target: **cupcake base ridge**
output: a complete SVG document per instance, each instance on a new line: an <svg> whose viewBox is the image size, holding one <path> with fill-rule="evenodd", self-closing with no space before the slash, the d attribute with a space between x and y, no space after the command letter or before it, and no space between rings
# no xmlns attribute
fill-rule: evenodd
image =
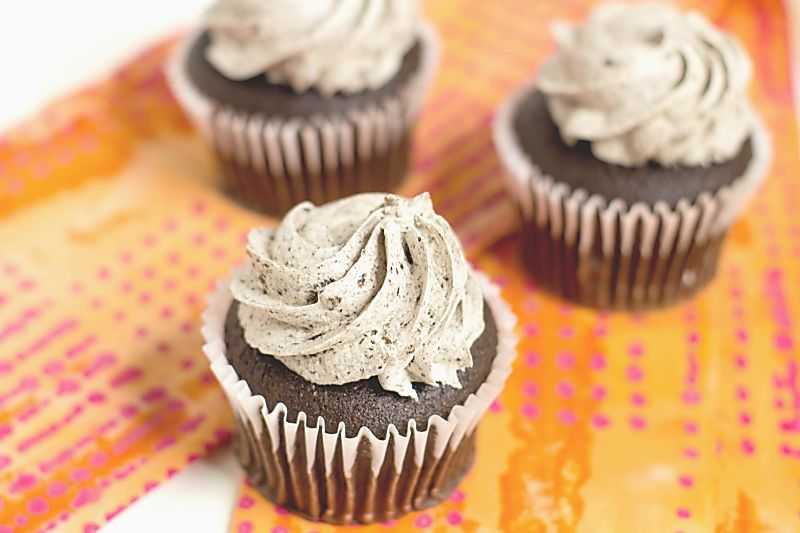
<svg viewBox="0 0 800 533"><path fill-rule="evenodd" d="M502 105L495 118L494 139L501 161L506 168L507 185L522 213L524 254L532 275L541 288L575 303L597 308L636 309L659 307L679 301L696 293L713 279L726 233L765 177L771 150L765 127L758 121L750 140L743 149L746 159L733 161L725 168L682 169L679 181L696 195L682 198L668 182L670 169L625 170L606 180L612 168L592 176L571 176L572 185L543 171L520 142L515 121L521 108L540 96L528 85ZM597 190L607 184L619 196L606 196ZM636 188L635 176L638 171L649 181ZM552 137L554 125L544 123L543 135ZM631 178L630 187L614 187L614 182ZM725 171L740 167L739 174L725 175ZM583 161L576 164L586 167L587 156L582 154ZM701 192L703 182L712 189ZM594 188L589 193L584 186Z"/></svg>
<svg viewBox="0 0 800 533"><path fill-rule="evenodd" d="M373 153L367 153L364 147L358 157L352 142L358 131L353 132L351 123L341 122L323 125L303 127L285 124L279 128L265 128L257 118L238 127L230 128L225 123L238 120L221 113L212 122L220 127L215 135L214 148L225 179L224 187L231 196L249 208L276 216L283 214L300 202L308 200L317 205L357 193L392 191L399 189L408 174L412 147L412 131L404 132L403 137ZM273 155L270 159L253 158L231 149L238 141L227 136L230 131L249 131L268 146ZM331 144L339 147L340 153L323 162L325 149L313 144L319 130L332 139ZM313 140L304 146L304 154L316 154L303 164L287 154L299 154L301 150L288 148L297 138ZM254 148L250 155L258 153L258 148ZM286 135L282 136L277 133L282 130ZM346 160L345 164L335 158Z"/></svg>
<svg viewBox="0 0 800 533"><path fill-rule="evenodd" d="M469 470L475 455L475 433L478 422L502 388L516 353L515 318L495 287L483 275L477 274L496 325L497 350L487 377L463 403L456 405L444 416L432 415L422 424L411 418L399 428L393 422L381 435L366 427L348 429L343 421L333 425L320 416L314 421L304 411L292 412L281 402L269 406L263 396L252 392L249 384L239 377L227 358L224 335L225 321L232 300L226 280L210 298L204 318L204 351L234 410L237 422L237 452L251 482L271 500L311 519L341 524L376 522L398 517L409 511L428 507L446 498Z"/></svg>
<svg viewBox="0 0 800 533"><path fill-rule="evenodd" d="M526 265L541 289L569 301L596 308L642 310L668 305L690 297L705 287L715 277L725 233L686 243L678 243L677 234L646 234L645 224L649 224L650 228L665 227L670 223L687 228L689 233L697 233L695 214L689 214L688 219L677 221L656 220L631 222L638 227L626 233L626 238L633 240L628 253L623 253L622 248L615 246L605 251L602 244L604 237L617 238L623 229L617 226L619 213L614 213L608 230L596 228L593 240L595 244L585 251L581 250L578 242L565 240L563 233L553 234L554 224L525 224L523 230L523 255ZM600 217L589 206L590 216Z"/></svg>
<svg viewBox="0 0 800 533"><path fill-rule="evenodd" d="M438 40L432 27L424 25L418 43L407 53L400 71L384 87L349 95L324 96L312 90L299 94L286 87L269 83L264 77L238 82L227 80L205 61L204 48L208 43L208 35L200 31L185 38L168 62L167 75L174 94L220 159L226 189L247 206L277 216L306 199L318 204L360 192L396 190L407 176L414 128L423 101L438 63Z"/></svg>
<svg viewBox="0 0 800 533"><path fill-rule="evenodd" d="M397 518L409 512L430 508L447 499L462 481L474 463L476 431L465 437L454 447L446 447L442 456L435 456L433 443L436 438L434 429L423 452L421 465L414 460L414 447L408 447L399 471L393 466L394 443L387 446L386 458L376 473L373 469L370 445L365 441L356 448L356 457L347 474L339 460L334 460L330 472L320 466L324 458L317 452L315 467L309 467L305 459L305 441L299 440L293 452L298 461L287 461L288 451L284 443L279 441L275 451L269 433L260 439L253 429L238 420L235 441L236 454L245 471L248 481L268 500L310 520L341 524L384 522ZM314 445L318 451L323 447L319 435Z"/></svg>

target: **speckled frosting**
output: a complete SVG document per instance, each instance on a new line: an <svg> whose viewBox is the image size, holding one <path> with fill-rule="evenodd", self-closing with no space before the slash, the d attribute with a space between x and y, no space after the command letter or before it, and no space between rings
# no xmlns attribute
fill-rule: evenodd
<svg viewBox="0 0 800 533"><path fill-rule="evenodd" d="M734 158L752 131L754 121L746 94L751 72L751 63L745 51L735 39L716 28L697 12L683 13L663 4L609 5L596 9L584 25L576 27L560 24L553 26L559 50L541 69L538 81L539 88L547 97L549 110L565 142L590 141L593 154L605 162L627 166L640 166L652 161L665 165L697 166L723 162Z"/></svg>
<svg viewBox="0 0 800 533"><path fill-rule="evenodd" d="M422 21L416 0L218 0L207 14L206 23L211 35L211 45L208 50L208 59L223 75L236 81L264 74L272 83L285 83L298 92L313 88L324 94L349 93L380 87L397 73L405 55L418 38Z"/></svg>
<svg viewBox="0 0 800 533"><path fill-rule="evenodd" d="M261 352L278 358L290 369L315 384L343 384L377 376L384 389L417 399L411 382L460 387L457 371L472 366L470 347L483 331L483 297L451 226L435 213L427 193L408 200L391 194L361 194L317 207L307 201L290 210L277 229L255 229L248 235L249 268L231 283L232 295L240 302L239 317L247 343Z"/></svg>

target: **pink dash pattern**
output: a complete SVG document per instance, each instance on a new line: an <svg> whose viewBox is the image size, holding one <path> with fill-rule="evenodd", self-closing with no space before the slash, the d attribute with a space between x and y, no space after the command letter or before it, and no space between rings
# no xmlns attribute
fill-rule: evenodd
<svg viewBox="0 0 800 533"><path fill-rule="evenodd" d="M22 361L27 359L44 349L54 341L60 337L73 330L79 325L76 319L66 319L58 324L36 340L27 348L21 351L16 354L16 359Z"/></svg>

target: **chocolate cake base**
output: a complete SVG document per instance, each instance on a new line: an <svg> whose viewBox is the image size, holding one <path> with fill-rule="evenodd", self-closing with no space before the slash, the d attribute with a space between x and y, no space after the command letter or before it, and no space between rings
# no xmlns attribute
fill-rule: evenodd
<svg viewBox="0 0 800 533"><path fill-rule="evenodd" d="M704 192L711 197L719 190L732 184L746 174L753 155L753 140L749 139L736 157L724 163L694 167L666 167L652 163L642 167L625 167L604 162L592 155L589 143L579 142L573 147L564 143L547 107L544 95L533 90L516 107L511 126L520 148L536 169L528 191L531 212L524 215L523 245L526 264L540 288L572 302L596 308L643 309L665 306L694 295L714 278L726 232L703 236L701 219L687 211ZM634 205L644 205L652 223L646 227L643 220L623 223L623 218ZM601 207L588 209L592 196L602 198ZM610 206L614 200L623 200L622 209ZM575 195L580 189L587 194ZM581 249L581 241L589 244ZM669 223L674 231L665 229Z"/></svg>
<svg viewBox="0 0 800 533"><path fill-rule="evenodd" d="M295 438L290 445L283 435L274 442L269 431L256 432L248 419L237 418L236 452L249 480L267 499L310 519L340 524L365 523L390 520L411 511L430 507L446 499L469 471L475 459L476 428L455 444L437 445L437 425L429 425L429 419L436 414L446 420L454 406L461 405L487 380L497 353L497 325L488 304L484 305L485 330L472 347L473 366L458 373L463 388L414 384L419 402L382 389L376 377L342 385L315 385L295 374L274 357L262 354L247 344L237 315L238 303L234 301L227 312L224 335L227 360L250 388L252 394L263 396L269 409L281 402L287 407L285 421L296 422L301 411L309 422L316 425L317 417L323 417L327 432L334 432L339 423L345 423L345 436L356 437L361 428L367 427L379 439L388 439L385 450L378 452L368 436L362 436L356 446L352 466L345 472L344 452L339 440L332 461L326 465L322 432L315 432L313 462L309 465L306 438ZM420 433L407 434L408 421L414 419L418 431L429 431L419 460L415 444L408 445L400 463L395 458L396 437L388 431L392 423L401 436L416 439ZM301 422L297 434L306 434L306 424Z"/></svg>
<svg viewBox="0 0 800 533"><path fill-rule="evenodd" d="M272 83L263 74L247 80L230 80L223 75L206 59L206 52L210 44L209 32L202 32L192 44L187 57L186 72L194 86L210 99L235 110L282 119L309 118L320 115L343 115L347 112L360 110L373 105L379 105L388 98L393 96L410 82L420 69L422 57L422 43L418 42L407 52L397 73L380 88L345 94L323 95L312 88L299 94L287 85Z"/></svg>
<svg viewBox="0 0 800 533"><path fill-rule="evenodd" d="M485 330L472 346L473 367L458 372L462 389L445 386L434 386L418 383L414 385L419 401L384 390L376 377L342 385L317 385L306 380L287 368L278 358L265 355L247 344L237 315L238 303L234 301L226 317L225 336L227 358L241 379L245 380L254 394L263 396L270 408L282 402L288 408L288 421L295 422L300 411L306 412L307 419L314 422L321 416L332 431L341 422L345 423L347 436L354 437L361 427L368 427L377 438L384 438L390 424L394 424L401 434L406 435L408 421L414 418L418 430L426 429L430 417L436 414L446 419L454 406L461 404L485 382L491 370L498 344L496 324L488 305L484 305Z"/></svg>
<svg viewBox="0 0 800 533"><path fill-rule="evenodd" d="M605 162L595 157L588 142L580 141L573 146L567 145L562 139L557 126L550 116L545 97L541 92L533 91L517 107L513 122L513 129L521 148L531 161L543 174L569 186L571 190L583 189L590 194L597 194L608 200L621 199L629 205L639 202L651 205L661 201L673 207L681 199L692 201L704 192L713 193L743 176L753 155L752 140L746 141L735 158L723 163L692 167L682 166L667 167L654 163L639 167L626 167Z"/></svg>

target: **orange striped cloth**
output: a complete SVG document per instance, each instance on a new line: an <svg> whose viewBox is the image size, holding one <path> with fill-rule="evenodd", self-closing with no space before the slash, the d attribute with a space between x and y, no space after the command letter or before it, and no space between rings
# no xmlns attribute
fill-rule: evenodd
<svg viewBox="0 0 800 533"><path fill-rule="evenodd" d="M718 280L699 299L674 309L643 315L604 315L563 305L537 292L523 274L515 236L493 245L516 225L515 212L503 191L499 165L491 146L489 125L493 109L507 92L531 75L552 46L545 26L552 17L578 17L589 9L589 1L550 2L462 0L427 4L444 37L444 63L417 135L415 174L405 193L431 189L436 207L453 223L473 259L500 283L521 319L522 353L506 391L483 423L477 467L449 503L389 525L399 530L532 531L794 531L800 529L800 392L796 359L800 231L792 216L800 191L791 178L798 169L785 14L779 0L692 1L743 39L753 55L757 71L754 96L774 135L776 161L768 185L733 233ZM52 104L29 122L0 138L0 532L48 530L93 531L186 464L228 441L232 418L200 351L199 317L209 285L241 259L246 228L269 221L235 205L217 192L214 162L169 95L161 70L170 42L146 51L106 81ZM265 503L245 486L231 525L234 531L331 531L333 527L307 523Z"/></svg>

